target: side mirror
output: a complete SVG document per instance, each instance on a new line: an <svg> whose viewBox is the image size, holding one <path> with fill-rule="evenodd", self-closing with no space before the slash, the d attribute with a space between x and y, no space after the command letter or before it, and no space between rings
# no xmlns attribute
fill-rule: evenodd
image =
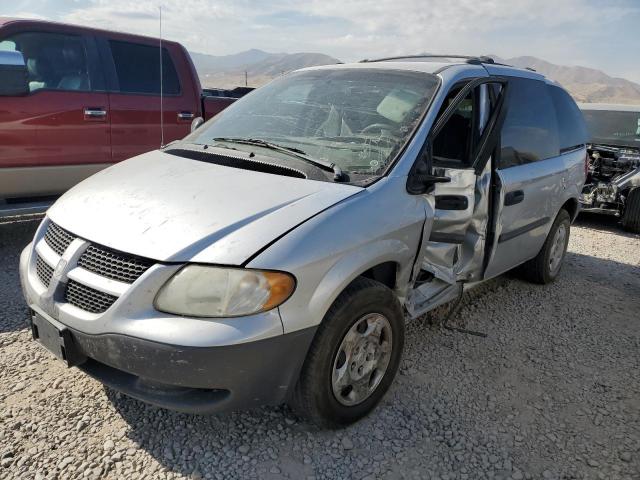
<svg viewBox="0 0 640 480"><path fill-rule="evenodd" d="M432 161L431 142L428 140L419 156L408 175L407 186L407 190L409 194L419 195L431 193L437 183L447 183L451 181L450 177L433 175L432 170Z"/></svg>
<svg viewBox="0 0 640 480"><path fill-rule="evenodd" d="M28 77L28 71L22 53L17 51L0 51L0 85L0 96L19 96L29 94Z"/></svg>
<svg viewBox="0 0 640 480"><path fill-rule="evenodd" d="M191 126L191 130L189 131L193 132L203 124L204 124L204 119L201 117L197 117L192 121Z"/></svg>

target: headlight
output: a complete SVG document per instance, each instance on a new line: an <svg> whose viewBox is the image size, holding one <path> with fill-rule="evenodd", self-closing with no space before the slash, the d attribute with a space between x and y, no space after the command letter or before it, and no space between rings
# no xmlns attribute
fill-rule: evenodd
<svg viewBox="0 0 640 480"><path fill-rule="evenodd" d="M254 270L239 268L228 268L197 265L188 265L175 274L160 290L155 300L155 306L157 310L173 314L203 317L230 317L243 316L270 310L278 306L288 299L295 287L295 281L292 275L280 272Z"/></svg>

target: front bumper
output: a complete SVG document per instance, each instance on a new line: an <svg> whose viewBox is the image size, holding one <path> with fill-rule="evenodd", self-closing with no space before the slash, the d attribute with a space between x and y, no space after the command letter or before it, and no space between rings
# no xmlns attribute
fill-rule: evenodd
<svg viewBox="0 0 640 480"><path fill-rule="evenodd" d="M111 388L148 403L173 410L201 414L251 408L263 405L275 405L283 402L295 384L316 328L311 328L263 340L235 345L212 347L188 347L160 343L117 334L89 335L67 327L75 349L80 356L87 359L77 367Z"/></svg>
<svg viewBox="0 0 640 480"><path fill-rule="evenodd" d="M284 335L279 310L234 319L207 319L176 316L156 311L153 307L153 298L160 287L181 266L156 263L131 284L113 286L113 282L83 271L72 254L75 247L79 246L76 241L60 256L51 252L43 238L48 224L46 219L36 234L33 244L24 249L20 261L20 274L23 291L28 304L34 312L66 329L81 357L88 359L78 367L102 382L135 398L170 409L199 413L208 413L282 402L296 380L316 328L301 330ZM68 279L91 282L90 287L112 291L118 297L108 309L101 313L91 313L69 303L61 293ZM44 284L36 270L36 257L47 262L54 271L49 286Z"/></svg>

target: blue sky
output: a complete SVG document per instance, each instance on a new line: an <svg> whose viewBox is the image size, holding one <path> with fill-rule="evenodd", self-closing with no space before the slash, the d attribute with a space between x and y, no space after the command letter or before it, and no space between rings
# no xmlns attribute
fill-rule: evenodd
<svg viewBox="0 0 640 480"><path fill-rule="evenodd" d="M559 64L588 66L603 70L612 75L640 82L640 0L486 0L312 0L304 2L297 0L165 0L159 1L137 0L15 0L0 6L0 15L37 17L152 35L158 32L158 5L163 5L163 28L166 37L180 41L193 51L221 55L254 48L275 52L311 51L325 53L346 61L389 55L428 52L438 53L495 54L505 57L531 55Z"/></svg>

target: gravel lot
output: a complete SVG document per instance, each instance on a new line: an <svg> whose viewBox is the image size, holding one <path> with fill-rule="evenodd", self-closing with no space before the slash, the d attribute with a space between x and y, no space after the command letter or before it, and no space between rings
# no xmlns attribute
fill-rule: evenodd
<svg viewBox="0 0 640 480"><path fill-rule="evenodd" d="M640 479L640 236L623 233L608 219L590 217L573 226L567 261L558 282L548 287L534 286L505 275L469 293L454 323L488 333L487 339L444 330L433 317L417 320L408 325L407 343L400 375L380 407L369 417L344 431L321 431L296 419L284 406L210 417L190 416L156 409L108 390L76 369L68 369L32 341L24 323L27 313L21 297L17 269L19 251L32 237L37 221L0 225L0 478L60 478L277 478L583 479Z"/></svg>

